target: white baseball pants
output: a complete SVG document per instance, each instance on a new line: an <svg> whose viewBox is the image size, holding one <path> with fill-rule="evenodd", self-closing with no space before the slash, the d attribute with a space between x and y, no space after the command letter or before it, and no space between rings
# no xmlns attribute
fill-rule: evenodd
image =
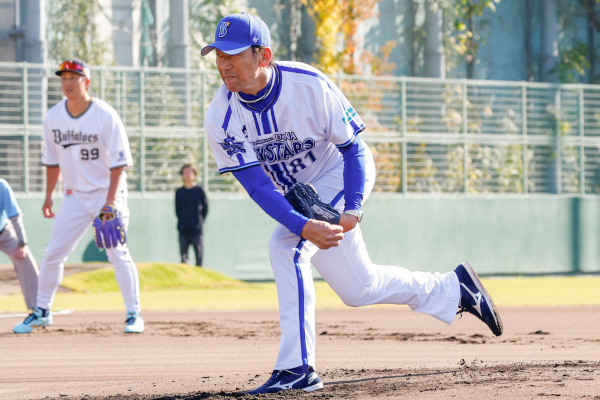
<svg viewBox="0 0 600 400"><path fill-rule="evenodd" d="M408 305L412 310L428 314L448 324L452 323L456 315L460 298L459 280L454 272L441 273L416 272L400 267L374 265L370 259L359 226L346 233L340 245L326 250L320 250L312 243L293 234L282 225L278 225L269 242L270 256L278 294L281 335L279 354L274 370L288 369L304 365L315 366L315 293L313 281L311 263L346 305L354 307L376 304L389 304ZM343 207L344 201L340 196L343 168L331 172L312 183L324 201ZM372 158L368 154L365 165L367 173L365 199L370 194L375 178L375 170Z"/></svg>
<svg viewBox="0 0 600 400"><path fill-rule="evenodd" d="M38 283L37 306L46 309L51 309L58 286L62 282L64 270L64 263L102 208L106 199L107 189L87 193L77 192L64 195L60 208L56 215L52 225L49 242L45 250L44 257L41 263ZM109 261L114 269L115 277L121 291L127 311L140 311L139 280L137 268L125 244L106 250ZM115 205L122 214L126 228L129 220L129 211L127 205L127 189L119 189Z"/></svg>

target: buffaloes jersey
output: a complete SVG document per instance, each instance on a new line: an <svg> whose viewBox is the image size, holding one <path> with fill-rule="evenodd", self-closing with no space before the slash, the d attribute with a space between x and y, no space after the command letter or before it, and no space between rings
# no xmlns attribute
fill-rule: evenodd
<svg viewBox="0 0 600 400"><path fill-rule="evenodd" d="M48 112L44 121L44 146L42 156L42 163L47 166L59 166L62 174L64 187L71 190L85 192L108 188L110 183L110 169L132 165L132 157L128 139L122 122L115 110L104 101L94 98L89 107L84 113L76 117L72 116L66 108L66 99L52 107Z"/></svg>

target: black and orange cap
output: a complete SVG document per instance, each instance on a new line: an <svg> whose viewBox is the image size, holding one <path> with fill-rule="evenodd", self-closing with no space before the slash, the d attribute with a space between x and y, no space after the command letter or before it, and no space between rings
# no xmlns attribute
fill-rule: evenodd
<svg viewBox="0 0 600 400"><path fill-rule="evenodd" d="M82 60L77 58L66 60L61 63L58 70L54 73L59 76L63 73L67 71L79 74L88 78L90 77L90 71L88 66L86 62Z"/></svg>

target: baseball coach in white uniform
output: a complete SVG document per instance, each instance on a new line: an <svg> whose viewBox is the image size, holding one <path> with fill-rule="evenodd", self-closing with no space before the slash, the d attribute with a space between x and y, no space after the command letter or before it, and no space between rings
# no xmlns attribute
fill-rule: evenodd
<svg viewBox="0 0 600 400"><path fill-rule="evenodd" d="M220 172L232 172L255 202L269 215L279 222L269 242L270 257L278 293L281 334L279 353L273 372L267 382L249 393L270 393L288 389L317 390L324 386L316 371L315 346L315 296L311 264L348 306L360 306L380 303L408 305L411 309L431 315L450 325L458 311L467 311L477 316L497 335L502 334L502 324L491 299L471 266L466 262L446 273L415 272L401 267L372 264L363 240L359 223L363 217L362 207L375 183L375 163L371 152L361 137L366 127L357 112L336 85L322 72L304 63L274 60L269 29L260 18L246 13L225 16L217 27L214 42L202 50L202 56L215 50L217 67L223 81L208 109L205 120L206 133ZM282 195L298 182L312 184L323 201L330 204L342 213L338 225L306 217L293 209Z"/></svg>

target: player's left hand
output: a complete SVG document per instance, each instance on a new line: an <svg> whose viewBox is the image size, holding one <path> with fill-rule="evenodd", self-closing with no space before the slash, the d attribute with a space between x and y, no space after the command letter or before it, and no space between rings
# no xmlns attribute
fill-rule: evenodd
<svg viewBox="0 0 600 400"><path fill-rule="evenodd" d="M17 246L13 252L13 259L17 260L21 260L25 258L27 253L27 245L23 246Z"/></svg>
<svg viewBox="0 0 600 400"><path fill-rule="evenodd" d="M126 242L126 234L125 227L121 213L114 207L106 205L102 209L99 214L94 220L92 226L94 239L97 247L109 249L117 246Z"/></svg>
<svg viewBox="0 0 600 400"><path fill-rule="evenodd" d="M349 231L355 228L358 222L358 218L355 216L347 214L343 213L345 214L341 214L340 218L339 225L342 226L343 230L344 233Z"/></svg>

